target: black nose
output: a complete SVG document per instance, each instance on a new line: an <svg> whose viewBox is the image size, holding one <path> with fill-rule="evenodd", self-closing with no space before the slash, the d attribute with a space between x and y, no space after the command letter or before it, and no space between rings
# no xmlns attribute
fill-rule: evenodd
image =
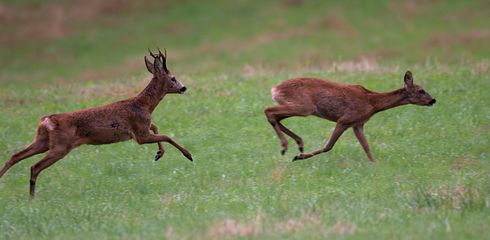
<svg viewBox="0 0 490 240"><path fill-rule="evenodd" d="M182 94L183 93L185 92L187 88L185 86L183 87L179 90Z"/></svg>
<svg viewBox="0 0 490 240"><path fill-rule="evenodd" d="M435 104L436 103L436 99L432 99L429 103L431 105Z"/></svg>

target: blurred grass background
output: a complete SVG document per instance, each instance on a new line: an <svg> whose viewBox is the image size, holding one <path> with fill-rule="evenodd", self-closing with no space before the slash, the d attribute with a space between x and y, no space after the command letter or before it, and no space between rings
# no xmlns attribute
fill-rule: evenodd
<svg viewBox="0 0 490 240"><path fill-rule="evenodd" d="M125 238L209 239L220 238L304 238L406 239L423 238L450 239L484 239L490 230L489 106L490 6L489 1L442 1L432 0L378 1L310 1L306 0L248 1L127 1L123 0L95 1L26 0L0 2L0 158L4 161L32 140L38 118L46 114L81 109L129 97L139 92L150 79L142 60L148 48L168 48L168 67L190 89L184 96L167 96L152 117L162 133L168 134L191 151L196 160L192 165L169 145L163 160L152 162L157 145L140 145L130 142L107 146L82 146L40 175L37 201L28 201L29 168L40 156L30 158L13 167L0 181L0 238L24 239ZM279 143L261 111L272 104L269 93L271 87L290 77L311 76L342 82L359 83L374 91L388 91L401 87L405 70L412 70L416 82L439 100L433 108L406 106L378 114L366 125L366 134L378 163L370 164L352 133L345 133L331 152L300 163L289 162L296 153L293 140L285 157L279 156ZM305 140L307 151L319 148L325 143L334 124L315 118L297 118L284 121Z"/></svg>

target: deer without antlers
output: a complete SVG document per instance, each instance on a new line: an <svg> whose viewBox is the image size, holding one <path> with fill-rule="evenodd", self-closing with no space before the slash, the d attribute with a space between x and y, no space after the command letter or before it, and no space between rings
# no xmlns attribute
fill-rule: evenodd
<svg viewBox="0 0 490 240"><path fill-rule="evenodd" d="M281 154L284 155L289 145L283 133L294 139L298 145L300 154L294 157L293 161L306 159L331 150L338 139L346 129L352 127L357 138L367 155L370 161L375 161L372 155L367 141L364 135L363 125L374 115L379 112L402 105L409 104L432 106L436 101L418 85L414 84L411 72L407 71L404 77L404 87L391 92L381 93L373 92L359 85L346 84L313 78L300 78L290 79L271 89L272 99L280 105L264 109L269 122L272 126L280 140L282 147ZM304 145L302 138L284 126L280 121L293 116L309 116L309 114L335 122L335 128L326 145L321 149L308 153L303 153Z"/></svg>
<svg viewBox="0 0 490 240"><path fill-rule="evenodd" d="M151 121L151 114L166 94L177 93L183 94L187 88L180 82L175 77L166 67L166 49L164 55L160 50L156 55L149 50L153 60L152 64L145 55L144 60L148 71L153 74L153 78L143 91L136 96L128 99L97 107L90 108L74 112L60 113L42 117L37 128L37 135L32 143L22 150L11 157L0 172L1 178L8 169L20 161L36 154L47 152L44 158L31 167L30 188L31 197L35 196L36 180L39 173L67 155L73 149L84 144L97 145L114 143L134 139L140 144L157 143L159 149L155 157L156 161L164 155L164 149L161 142L168 142L179 150L187 158L192 162L192 156L190 152L166 135L158 135L158 128ZM150 129L155 134L150 134Z"/></svg>

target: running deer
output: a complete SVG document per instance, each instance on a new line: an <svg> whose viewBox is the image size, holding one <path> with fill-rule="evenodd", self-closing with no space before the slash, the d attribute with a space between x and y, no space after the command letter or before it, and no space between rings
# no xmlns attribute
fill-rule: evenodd
<svg viewBox="0 0 490 240"><path fill-rule="evenodd" d="M155 161L162 157L165 152L161 142L167 142L175 147L188 159L192 162L192 156L190 152L166 135L158 135L158 128L151 120L151 114L166 94L178 93L183 94L187 88L180 82L175 77L166 67L166 49L164 54L159 50L159 54L149 53L153 58L153 64L145 55L144 60L148 71L153 74L153 78L143 91L134 97L109 104L73 112L60 113L42 117L37 128L37 135L32 143L21 151L13 155L0 172L1 178L8 169L20 161L37 154L47 152L44 158L31 167L30 188L30 196L34 199L36 182L39 173L67 155L73 149L84 144L97 145L114 143L133 139L140 144L157 143L159 149L155 157ZM155 134L150 134L150 130Z"/></svg>
<svg viewBox="0 0 490 240"><path fill-rule="evenodd" d="M391 92L381 93L373 92L359 85L338 83L314 78L300 78L290 79L271 89L272 99L280 105L264 109L265 114L280 140L282 147L281 154L284 155L287 150L288 146L284 133L296 141L299 148L300 154L294 157L293 161L306 159L331 150L338 139L344 131L351 127L370 161L375 161L372 155L367 141L364 134L363 126L373 115L379 112L402 105L411 104L426 106L431 106L437 102L418 85L414 84L411 72L407 71L404 77L404 87ZM321 149L308 153L304 153L304 144L302 138L284 126L280 121L293 116L309 116L309 114L335 122L335 128L326 145Z"/></svg>

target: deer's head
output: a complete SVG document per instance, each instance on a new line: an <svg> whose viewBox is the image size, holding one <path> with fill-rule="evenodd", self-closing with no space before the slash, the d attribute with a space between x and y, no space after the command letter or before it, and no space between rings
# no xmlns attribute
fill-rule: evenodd
<svg viewBox="0 0 490 240"><path fill-rule="evenodd" d="M411 104L421 105L426 106L431 106L436 103L436 99L435 99L431 96L420 86L413 83L413 79L411 71L407 71L404 77L404 87L408 102Z"/></svg>
<svg viewBox="0 0 490 240"><path fill-rule="evenodd" d="M183 94L187 88L179 81L175 77L168 69L166 65L166 61L167 57L166 49L164 50L165 54L163 54L158 48L158 54L155 54L149 49L150 54L153 58L153 63L145 56L144 58L147 69L150 73L152 73L154 78L158 81L162 81L164 87L167 93L178 93Z"/></svg>

